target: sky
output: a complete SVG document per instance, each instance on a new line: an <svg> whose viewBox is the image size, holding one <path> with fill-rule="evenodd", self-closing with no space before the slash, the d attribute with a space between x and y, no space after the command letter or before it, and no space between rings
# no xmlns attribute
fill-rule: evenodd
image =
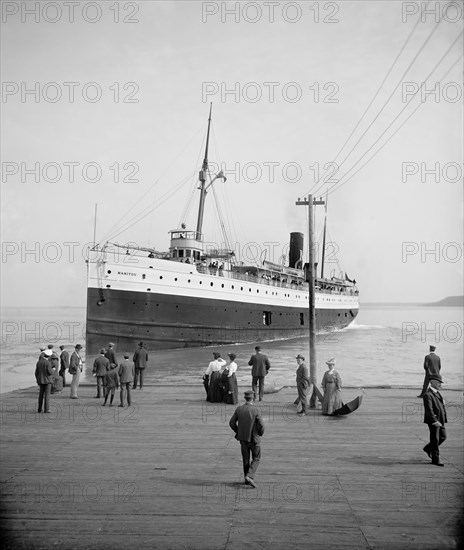
<svg viewBox="0 0 464 550"><path fill-rule="evenodd" d="M209 109L212 102L212 126L209 161L226 173L227 181L216 180L207 197L204 230L206 241L222 244L221 225L229 229L229 242L243 261L258 257L280 262L287 251L290 231L307 233L307 209L294 203L309 193L328 198L326 274L346 273L358 282L361 302L429 302L462 293L463 268L462 3L448 2L421 2L198 2L166 1L61 3L57 2L2 2L1 203L2 255L2 306L86 306L86 248L91 241L131 242L167 251L169 232L184 223L194 230L198 205L197 176L202 162ZM315 235L321 236L325 207L315 206ZM117 229L134 216L141 221L121 234Z"/></svg>

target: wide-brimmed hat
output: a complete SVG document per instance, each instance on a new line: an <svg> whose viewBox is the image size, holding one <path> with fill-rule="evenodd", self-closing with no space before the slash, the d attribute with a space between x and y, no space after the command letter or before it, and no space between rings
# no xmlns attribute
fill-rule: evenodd
<svg viewBox="0 0 464 550"><path fill-rule="evenodd" d="M299 353L296 357L296 359L300 359L304 361L305 359L305 357L300 354Z"/></svg>
<svg viewBox="0 0 464 550"><path fill-rule="evenodd" d="M335 365L336 361L335 362L335 358L331 358L326 361L326 364L330 366Z"/></svg>
<svg viewBox="0 0 464 550"><path fill-rule="evenodd" d="M440 382L441 383L443 383L443 380L440 374L431 374L433 375L429 375L429 381L432 380L436 380Z"/></svg>

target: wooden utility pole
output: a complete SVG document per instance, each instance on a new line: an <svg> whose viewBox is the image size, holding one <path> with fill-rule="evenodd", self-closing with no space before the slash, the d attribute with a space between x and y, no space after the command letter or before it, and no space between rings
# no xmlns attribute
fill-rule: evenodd
<svg viewBox="0 0 464 550"><path fill-rule="evenodd" d="M308 238L309 256L308 260L309 266L309 327L309 343L310 365L310 379L313 385L313 390L311 395L309 405L311 409L315 407L316 396L322 401L322 395L317 386L316 345L315 347L316 335L315 300L315 276L314 253L314 243L313 228L314 224L313 209L313 205L325 205L324 201L313 200L311 193L308 197L302 200L298 199L295 205L303 205L308 207Z"/></svg>

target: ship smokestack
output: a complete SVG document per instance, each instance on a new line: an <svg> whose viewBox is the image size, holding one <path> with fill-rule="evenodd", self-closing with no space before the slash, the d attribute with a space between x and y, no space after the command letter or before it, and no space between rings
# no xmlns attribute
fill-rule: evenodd
<svg viewBox="0 0 464 550"><path fill-rule="evenodd" d="M292 232L290 235L289 263L289 267L299 269L303 269L303 251L304 237L303 233L296 232Z"/></svg>

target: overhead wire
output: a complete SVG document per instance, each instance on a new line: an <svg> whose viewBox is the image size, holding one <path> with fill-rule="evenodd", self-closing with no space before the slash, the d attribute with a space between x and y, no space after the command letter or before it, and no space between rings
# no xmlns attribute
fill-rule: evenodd
<svg viewBox="0 0 464 550"><path fill-rule="evenodd" d="M406 47L420 22L420 18L418 18L415 24L406 39L383 79L374 95L364 111L362 115L345 141L333 160L332 163L335 164L339 156L363 120L372 105L378 96L380 92L392 71L397 62L401 56ZM426 3L429 4L430 0ZM314 194L318 193L316 191Z"/></svg>
<svg viewBox="0 0 464 550"><path fill-rule="evenodd" d="M399 79L396 85L374 118L360 136L339 165L337 165L337 169L335 173L337 173L344 164L379 117L384 110L403 81L404 78L428 43L437 29L442 20L441 18L434 26ZM408 36L404 44L389 70L387 74L391 74L390 73L410 39L417 26L417 21L411 32ZM375 94L355 128L350 135L351 137L377 96L386 79L384 78L381 85ZM324 187L326 182L323 181L312 194L316 194ZM347 140L335 158L339 157L338 156L345 146L348 140ZM318 183L316 182L311 189Z"/></svg>
<svg viewBox="0 0 464 550"><path fill-rule="evenodd" d="M341 180L333 185L334 186L328 188L328 193L329 195L337 191L350 180L373 158L374 158L393 137L415 113L423 104L421 101L410 114L392 134L374 153L362 166L347 179L340 183ZM353 169L380 140L396 121L410 105L412 101L419 91L418 88L411 99L385 129L379 137L348 171L344 174L343 178L345 178ZM438 62L426 78L427 81L440 64L463 33L461 32L453 43ZM464 56L461 54L453 63L438 82L441 83L442 81L460 60Z"/></svg>

